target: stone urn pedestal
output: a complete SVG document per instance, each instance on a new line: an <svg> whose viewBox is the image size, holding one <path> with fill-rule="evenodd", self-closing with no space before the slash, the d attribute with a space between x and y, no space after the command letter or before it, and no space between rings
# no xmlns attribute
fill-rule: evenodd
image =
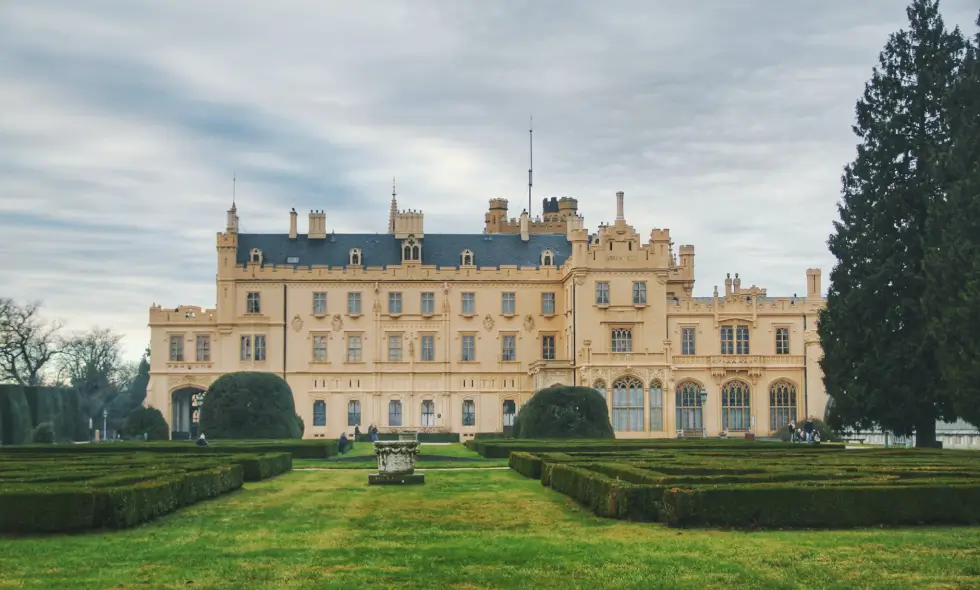
<svg viewBox="0 0 980 590"><path fill-rule="evenodd" d="M378 463L378 474L369 474L369 485L416 484L424 484L424 474L414 474L416 458L419 452L419 441L398 441L376 441L374 445Z"/></svg>

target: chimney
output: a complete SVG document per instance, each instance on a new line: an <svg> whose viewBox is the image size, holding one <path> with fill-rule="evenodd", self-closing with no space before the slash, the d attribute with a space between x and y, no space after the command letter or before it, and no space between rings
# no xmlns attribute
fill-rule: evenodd
<svg viewBox="0 0 980 590"><path fill-rule="evenodd" d="M806 271L807 279L807 299L820 299L822 291L821 280L821 269L809 269Z"/></svg>
<svg viewBox="0 0 980 590"><path fill-rule="evenodd" d="M733 289L734 287L733 293L738 296L741 292L741 281L738 274L736 272L735 277L733 284Z"/></svg>
<svg viewBox="0 0 980 590"><path fill-rule="evenodd" d="M308 239L326 239L325 213L322 210L318 211L315 210L310 212L309 219Z"/></svg>
<svg viewBox="0 0 980 590"><path fill-rule="evenodd" d="M732 294L732 286L733 284L730 273L726 273L725 286L725 296L727 297Z"/></svg>
<svg viewBox="0 0 980 590"><path fill-rule="evenodd" d="M617 205L617 213L616 222L625 222L624 213L624 191L620 191L616 193Z"/></svg>
<svg viewBox="0 0 980 590"><path fill-rule="evenodd" d="M290 239L297 239L297 221L298 215L295 209L296 208L292 208L290 214L290 230L289 235Z"/></svg>
<svg viewBox="0 0 980 590"><path fill-rule="evenodd" d="M528 211L524 210L521 215L520 220L520 234L522 242L527 242L529 239L529 216Z"/></svg>

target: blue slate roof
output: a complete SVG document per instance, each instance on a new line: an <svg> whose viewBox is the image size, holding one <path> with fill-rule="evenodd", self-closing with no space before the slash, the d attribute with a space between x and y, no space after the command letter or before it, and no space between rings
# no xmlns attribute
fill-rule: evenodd
<svg viewBox="0 0 980 590"><path fill-rule="evenodd" d="M296 239L290 239L288 234L239 234L236 262L240 265L247 264L251 248L257 248L263 253L263 265L295 265L300 266L327 265L333 267L347 267L351 248L360 248L362 255L362 267L401 265L401 242L389 234L330 234L324 239L309 240L307 234L299 234ZM523 242L519 234L426 234L420 241L422 245L422 264L444 267L458 267L461 263L461 254L466 248L474 253L474 264L479 267L497 267L503 265L514 265L522 267L540 267L541 253L548 248L555 254L555 266L561 266L571 254L571 245L564 234L530 234L528 242ZM297 262L286 262L295 257Z"/></svg>

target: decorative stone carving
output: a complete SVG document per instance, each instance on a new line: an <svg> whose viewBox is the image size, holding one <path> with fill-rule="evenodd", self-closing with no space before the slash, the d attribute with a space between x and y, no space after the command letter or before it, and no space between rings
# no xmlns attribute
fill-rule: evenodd
<svg viewBox="0 0 980 590"><path fill-rule="evenodd" d="M292 320L291 325L292 329L296 332L300 332L303 326L303 320L297 313Z"/></svg>
<svg viewBox="0 0 980 590"><path fill-rule="evenodd" d="M584 275L577 275L574 280L576 285L584 285L586 280Z"/></svg>
<svg viewBox="0 0 980 590"><path fill-rule="evenodd" d="M450 287L450 285L448 281L446 281L445 283L444 281L443 288L444 294L448 294Z"/></svg>
<svg viewBox="0 0 980 590"><path fill-rule="evenodd" d="M342 318L340 314L334 314L333 318L331 323L333 331L340 331L343 326L343 322Z"/></svg>
<svg viewBox="0 0 980 590"><path fill-rule="evenodd" d="M380 282L375 282L374 286L374 290L375 294L378 294L380 290L379 283Z"/></svg>
<svg viewBox="0 0 980 590"><path fill-rule="evenodd" d="M378 474L369 474L369 484L424 484L424 474L414 474L415 465L419 450L420 443L416 440L399 440L397 441L376 441L374 445L378 463Z"/></svg>
<svg viewBox="0 0 980 590"><path fill-rule="evenodd" d="M524 318L524 322L523 323L525 331L531 331L534 326L534 319L532 315L526 314Z"/></svg>
<svg viewBox="0 0 980 590"><path fill-rule="evenodd" d="M487 331L491 331L495 324L493 317L489 314L487 314L482 322L484 326Z"/></svg>

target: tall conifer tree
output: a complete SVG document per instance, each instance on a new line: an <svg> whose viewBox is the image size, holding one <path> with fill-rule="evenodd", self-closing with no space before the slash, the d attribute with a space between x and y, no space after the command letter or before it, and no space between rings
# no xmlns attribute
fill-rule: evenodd
<svg viewBox="0 0 980 590"><path fill-rule="evenodd" d="M940 191L935 165L949 138L946 101L960 64L963 40L958 30L948 32L940 15L938 0L915 0L907 9L909 28L891 35L856 107L855 133L860 139L855 160L845 167L838 221L828 243L838 262L831 272L827 306L820 316L819 332L824 353L821 363L831 404L828 419L834 426L881 427L903 435L915 432L918 446L932 446L935 441L935 420L953 415L940 374L923 297L927 283L922 263L930 243L929 216Z"/></svg>
<svg viewBox="0 0 980 590"><path fill-rule="evenodd" d="M928 254L926 268L930 280L925 302L934 316L934 336L937 343L939 366L948 386L956 414L973 424L980 425L980 31L968 48L958 81L949 100L951 139L947 156L942 163L942 180L946 186L945 200L941 200L933 220L933 231L942 238ZM980 29L980 15L976 23Z"/></svg>

